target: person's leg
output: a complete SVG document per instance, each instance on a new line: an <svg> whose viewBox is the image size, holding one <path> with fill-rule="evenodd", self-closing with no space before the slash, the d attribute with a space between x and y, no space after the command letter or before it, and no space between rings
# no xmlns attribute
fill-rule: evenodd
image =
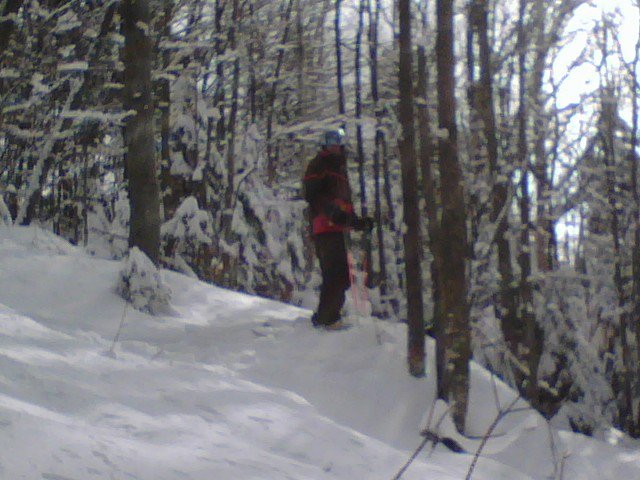
<svg viewBox="0 0 640 480"><path fill-rule="evenodd" d="M350 285L346 249L343 233L328 233L316 236L315 242L317 255L320 262L322 281L318 308L313 320L315 324L328 325L335 323L340 319L340 313L345 301L345 293Z"/></svg>

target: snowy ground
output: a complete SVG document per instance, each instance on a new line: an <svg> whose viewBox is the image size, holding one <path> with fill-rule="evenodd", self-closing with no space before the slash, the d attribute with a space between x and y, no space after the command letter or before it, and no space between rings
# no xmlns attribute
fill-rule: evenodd
<svg viewBox="0 0 640 480"><path fill-rule="evenodd" d="M84 480L97 479L182 480L297 479L392 480L421 441L420 430L426 424L433 401L433 364L425 379L414 379L405 372L405 326L361 319L351 330L322 333L311 328L306 319L311 312L263 299L228 292L170 272L162 274L173 293L174 316L152 317L128 308L114 292L120 263L92 258L40 229L0 227L0 479ZM640 479L640 450L631 442L616 446L551 428L535 412L521 410L505 417L498 425L470 477L477 480L564 479ZM465 479L480 440L458 439L471 454L454 454L442 446L425 448L401 477L407 480ZM497 415L496 394L504 408L514 395L482 370L474 367L469 433L481 437ZM448 433L447 419L437 425L441 413L433 413L429 424ZM116 346L113 341L124 314L124 325ZM382 345L376 341L376 329L382 330Z"/></svg>

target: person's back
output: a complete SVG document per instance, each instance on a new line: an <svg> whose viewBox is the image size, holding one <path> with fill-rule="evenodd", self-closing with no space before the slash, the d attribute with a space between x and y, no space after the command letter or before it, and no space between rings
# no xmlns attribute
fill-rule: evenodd
<svg viewBox="0 0 640 480"><path fill-rule="evenodd" d="M353 206L351 202L351 190L346 170L346 160L344 154L323 148L311 161L305 173L304 182L304 188L305 198L309 204L312 221L312 235L317 235L330 232L341 232L346 228L347 220L346 216L353 214Z"/></svg>

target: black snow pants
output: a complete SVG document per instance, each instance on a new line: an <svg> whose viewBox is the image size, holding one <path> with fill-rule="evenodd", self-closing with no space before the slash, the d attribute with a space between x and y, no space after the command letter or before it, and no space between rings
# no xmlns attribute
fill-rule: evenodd
<svg viewBox="0 0 640 480"><path fill-rule="evenodd" d="M315 235L314 239L316 254L319 260L322 276L322 282L318 307L313 322L320 325L330 325L340 320L340 313L345 301L345 293L350 286L349 270L344 232L332 232Z"/></svg>

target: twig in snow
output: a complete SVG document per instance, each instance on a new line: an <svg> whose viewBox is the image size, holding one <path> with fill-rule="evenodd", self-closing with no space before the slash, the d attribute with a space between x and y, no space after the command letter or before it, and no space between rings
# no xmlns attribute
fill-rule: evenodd
<svg viewBox="0 0 640 480"><path fill-rule="evenodd" d="M435 399L430 410L426 428L420 433L424 438L408 460L393 478L392 480L399 480L412 463L429 441L433 441L433 449L438 443L443 442L442 438L432 432L429 428L433 415L435 406L437 399ZM436 430L439 426L451 408L450 406L442 415L439 419L436 425Z"/></svg>
<svg viewBox="0 0 640 480"><path fill-rule="evenodd" d="M409 459L406 463L393 478L393 480L399 480L404 473L429 441L432 440L426 434L417 449L413 453Z"/></svg>
<svg viewBox="0 0 640 480"><path fill-rule="evenodd" d="M520 394L510 402L506 409L501 409L489 427L482 440L475 454L468 471L465 480L470 480L478 460L482 451L491 437L494 430L502 419L508 415L523 409L514 409L515 404L521 399Z"/></svg>
<svg viewBox="0 0 640 480"><path fill-rule="evenodd" d="M111 347L107 353L107 355L113 358L116 358L115 351L115 347L118 341L125 321L127 311L128 303L125 299L124 304L123 312L120 324L112 343Z"/></svg>

